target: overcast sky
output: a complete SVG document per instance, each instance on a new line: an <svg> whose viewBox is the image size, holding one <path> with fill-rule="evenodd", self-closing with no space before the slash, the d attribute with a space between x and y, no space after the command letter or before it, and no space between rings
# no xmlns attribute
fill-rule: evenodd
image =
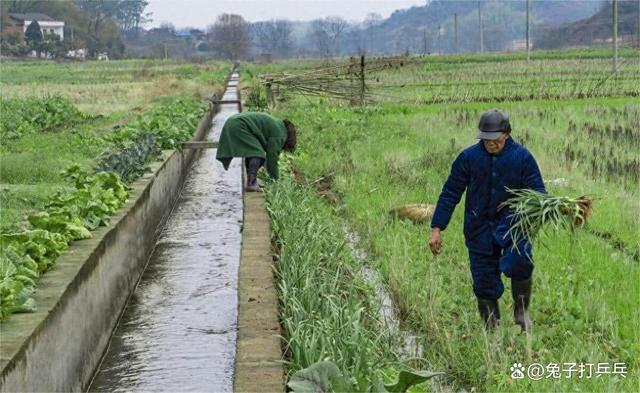
<svg viewBox="0 0 640 393"><path fill-rule="evenodd" d="M148 0L149 4L145 10L152 13L153 22L146 27L156 27L165 22L171 22L176 28L187 27L203 28L213 23L218 15L222 13L233 13L242 15L245 19L252 22L279 18L293 20L310 20L331 15L337 15L351 21L362 21L369 12L376 12L386 18L395 10L425 4L426 0L345 0L341 1L329 0L236 0L232 1L206 0Z"/></svg>

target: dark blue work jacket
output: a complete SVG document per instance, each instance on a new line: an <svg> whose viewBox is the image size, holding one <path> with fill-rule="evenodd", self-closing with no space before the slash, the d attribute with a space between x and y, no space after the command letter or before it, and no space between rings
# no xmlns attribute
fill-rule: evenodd
<svg viewBox="0 0 640 393"><path fill-rule="evenodd" d="M508 137L502 150L496 156L488 153L482 141L463 150L453 162L450 174L442 189L431 223L431 227L438 227L444 230L447 226L456 207L466 189L464 221L464 233L466 244L470 251L490 255L492 252L494 239L498 240L504 236L504 225L509 213L506 208L498 210L499 205L510 197L505 188L518 189L526 188L546 193L539 168L532 154L524 147ZM502 232L502 236L498 236L497 232Z"/></svg>

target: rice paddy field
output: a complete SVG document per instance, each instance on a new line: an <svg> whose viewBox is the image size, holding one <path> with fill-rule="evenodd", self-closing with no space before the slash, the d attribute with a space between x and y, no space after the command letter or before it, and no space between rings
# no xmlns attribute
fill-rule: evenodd
<svg viewBox="0 0 640 393"><path fill-rule="evenodd" d="M286 157L288 176L267 187L267 198L274 228L274 241L281 256L275 268L279 283L289 379L316 362L330 360L363 391L381 381L389 384L401 369L414 369L445 373L411 391L533 391L634 392L640 387L639 281L640 277L640 54L627 50L618 74L610 76L610 61L598 51L537 52L529 63L520 55L453 56L425 57L367 76L369 104L360 106L322 94L305 94L281 87L271 108L267 108L259 76L268 73L304 73L321 64L286 62L261 65L243 64L245 105L291 119L298 127L298 150ZM435 204L454 158L464 148L476 143L476 126L481 113L494 107L509 113L515 139L528 148L537 159L549 194L577 197L587 194L594 199L593 214L587 225L574 231L545 232L534 242L534 268L531 310L534 326L532 334L523 334L513 323L509 280L503 276L506 289L500 301L502 319L498 328L487 333L478 314L462 230L463 207L459 205L443 237L443 252L435 258L429 251L430 226L390 217L387 211L407 203ZM379 304L369 281L363 279L363 266L373 271L391 297L400 330L416 337L409 351L380 320ZM528 373L531 366L543 365L543 373L533 379ZM359 253L345 252L355 237ZM522 364L524 379L513 374Z"/></svg>

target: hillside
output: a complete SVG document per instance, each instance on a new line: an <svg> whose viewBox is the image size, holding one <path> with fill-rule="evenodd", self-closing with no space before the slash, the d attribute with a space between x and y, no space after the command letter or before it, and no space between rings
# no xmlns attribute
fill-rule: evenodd
<svg viewBox="0 0 640 393"><path fill-rule="evenodd" d="M396 11L380 25L371 29L366 35L384 38L377 41L377 45L373 45L374 52L398 52L399 50L413 52L455 52L454 14L458 14L458 50L462 52L479 50L478 28L478 3L474 1L460 1L434 0L423 6ZM508 50L512 41L524 39L526 1L485 0L481 2L484 28L485 50ZM590 17L601 7L601 1L579 0L553 1L532 1L532 25L557 25ZM439 45L438 42L438 25L441 25Z"/></svg>
<svg viewBox="0 0 640 393"><path fill-rule="evenodd" d="M565 47L606 45L612 36L611 19L611 10L610 5L606 4L593 16L559 26L549 26L542 29L541 33L534 42L534 46L543 49L553 49ZM618 34L621 39L621 45L628 45L634 39L638 29L638 2L633 0L622 0L618 2Z"/></svg>

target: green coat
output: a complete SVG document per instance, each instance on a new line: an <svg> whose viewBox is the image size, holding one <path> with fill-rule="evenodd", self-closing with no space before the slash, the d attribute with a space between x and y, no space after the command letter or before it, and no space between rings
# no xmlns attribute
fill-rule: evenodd
<svg viewBox="0 0 640 393"><path fill-rule="evenodd" d="M262 112L244 112L230 116L224 125L219 138L219 145L217 150L216 159L222 163L226 170L234 157L255 157L264 159L267 172L271 178L278 179L278 164L279 154L285 144L287 133L283 121Z"/></svg>

